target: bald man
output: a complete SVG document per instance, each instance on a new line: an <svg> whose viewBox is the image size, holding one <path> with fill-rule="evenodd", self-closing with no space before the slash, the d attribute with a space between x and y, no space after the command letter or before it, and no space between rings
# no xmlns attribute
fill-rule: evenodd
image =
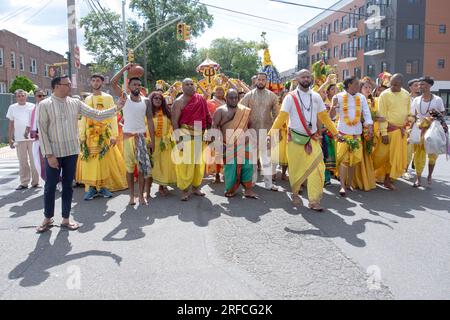
<svg viewBox="0 0 450 320"><path fill-rule="evenodd" d="M195 85L192 79L184 79L182 86L183 94L174 102L172 113L172 125L177 136L178 149L174 152L180 152L176 155L180 161L176 164L177 182L177 186L182 192L182 201L189 201L190 189L192 187L194 195L199 196L206 196L200 189L205 170L204 154L205 145L203 142L203 133L212 126L212 119L207 106L207 102L205 98L197 93ZM196 124L199 130L195 130Z"/></svg>
<svg viewBox="0 0 450 320"><path fill-rule="evenodd" d="M271 139L271 135L275 135L287 121L289 121L288 130L288 139L287 154L289 170L289 178L293 194L292 199L294 205L298 207L302 204L301 198L299 196L300 187L307 180L307 184L309 203L309 208L320 213L323 209L320 204L323 193L325 165L323 159L323 155L319 139L321 134L318 128L318 119L322 122L331 133L341 141L343 141L343 137L339 133L329 116L321 96L310 89L312 82L311 72L305 69L300 71L297 75L298 88L286 96L281 107L281 111L274 124L268 137L269 142Z"/></svg>
<svg viewBox="0 0 450 320"><path fill-rule="evenodd" d="M400 74L395 74L391 79L391 88L384 91L379 98L379 108L378 115L381 119L380 124L380 128L382 139L382 143L376 150L374 156L374 166L376 170L376 176L379 181L384 181L384 186L391 191L396 189L393 184L393 180L400 178L403 174L407 165L407 134L406 130L409 123L409 117L411 114L411 102L409 92L402 88L405 78Z"/></svg>

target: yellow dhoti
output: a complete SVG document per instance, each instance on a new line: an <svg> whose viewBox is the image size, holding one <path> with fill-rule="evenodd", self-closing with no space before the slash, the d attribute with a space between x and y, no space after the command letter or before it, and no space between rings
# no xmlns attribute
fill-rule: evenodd
<svg viewBox="0 0 450 320"><path fill-rule="evenodd" d="M421 176L425 168L427 155L425 145L423 138L420 144L414 145L414 163L416 172L419 177ZM438 158L438 155L433 154L429 154L428 156L429 164L431 165L435 165Z"/></svg>
<svg viewBox="0 0 450 320"><path fill-rule="evenodd" d="M312 150L312 154L307 154L303 145L300 145L290 141L287 146L287 156L289 168L289 179L293 194L298 194L302 184L307 180L308 196L310 203L319 203L322 198L323 192L325 165L323 161L323 154L319 142L311 139Z"/></svg>
<svg viewBox="0 0 450 320"><path fill-rule="evenodd" d="M361 162L363 157L363 153L362 146L361 137L357 137L360 147L355 150L351 150L349 146L346 142L337 142L337 148L336 152L337 156L336 158L337 168L342 164L346 166L352 167ZM354 139L354 136L345 135L344 137L347 139Z"/></svg>
<svg viewBox="0 0 450 320"><path fill-rule="evenodd" d="M177 187L181 190L186 190L190 187L198 188L201 184L205 173L205 161L204 157L205 143L203 142L200 143L193 139L192 140L183 142L183 151L179 151L178 149L173 149L177 159L173 159L176 164Z"/></svg>
<svg viewBox="0 0 450 320"><path fill-rule="evenodd" d="M372 154L368 154L366 150L365 146L363 146L363 154L362 161L355 166L355 172L353 182L353 187L364 191L368 191L372 190L376 188L376 180Z"/></svg>
<svg viewBox="0 0 450 320"><path fill-rule="evenodd" d="M385 177L388 173L392 179L399 179L403 174L407 165L407 139L406 134L402 136L402 131L398 129L388 133L389 141L388 145L381 143L377 146L374 156L374 165L376 172L376 178L383 182Z"/></svg>

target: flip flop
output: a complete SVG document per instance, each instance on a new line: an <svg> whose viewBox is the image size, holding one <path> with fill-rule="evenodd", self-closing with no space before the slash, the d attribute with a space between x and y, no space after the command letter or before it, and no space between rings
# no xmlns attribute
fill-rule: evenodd
<svg viewBox="0 0 450 320"><path fill-rule="evenodd" d="M318 212L322 212L325 210L321 207L318 208L308 207L312 210Z"/></svg>
<svg viewBox="0 0 450 320"><path fill-rule="evenodd" d="M54 222L54 221L52 218L50 221L45 224L41 224L41 225L37 227L36 232L39 234L44 233L49 230L52 226Z"/></svg>
<svg viewBox="0 0 450 320"><path fill-rule="evenodd" d="M257 200L259 199L257 195L244 195L245 198Z"/></svg>
<svg viewBox="0 0 450 320"><path fill-rule="evenodd" d="M62 224L59 226L63 229L65 229L71 231L75 231L79 229L81 227L76 223L71 223L67 224Z"/></svg>
<svg viewBox="0 0 450 320"><path fill-rule="evenodd" d="M183 202L187 202L189 200L189 196L185 196L181 198L182 203Z"/></svg>
<svg viewBox="0 0 450 320"><path fill-rule="evenodd" d="M272 187L270 190L270 191L275 192L279 192L279 189L276 187Z"/></svg>

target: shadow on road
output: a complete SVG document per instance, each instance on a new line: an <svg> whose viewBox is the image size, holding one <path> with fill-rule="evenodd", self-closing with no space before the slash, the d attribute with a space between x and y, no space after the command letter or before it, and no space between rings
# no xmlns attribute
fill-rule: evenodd
<svg viewBox="0 0 450 320"><path fill-rule="evenodd" d="M21 279L20 286L25 287L30 287L37 286L43 283L49 278L50 274L48 270L57 266L62 265L68 262L81 259L92 256L111 257L119 266L122 260L121 257L110 252L97 250L91 250L74 254L69 254L73 248L69 240L69 232L64 230L60 230L52 245L50 242L52 231L46 233L39 236L34 250L30 252L27 259L19 264L9 273L8 277L11 281Z"/></svg>

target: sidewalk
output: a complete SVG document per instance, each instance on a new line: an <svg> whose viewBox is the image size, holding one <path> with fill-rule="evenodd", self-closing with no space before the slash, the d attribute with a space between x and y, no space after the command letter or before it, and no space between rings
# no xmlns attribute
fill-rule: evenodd
<svg viewBox="0 0 450 320"><path fill-rule="evenodd" d="M7 147L0 148L0 159L17 159L17 154L15 149L11 149L9 146Z"/></svg>

